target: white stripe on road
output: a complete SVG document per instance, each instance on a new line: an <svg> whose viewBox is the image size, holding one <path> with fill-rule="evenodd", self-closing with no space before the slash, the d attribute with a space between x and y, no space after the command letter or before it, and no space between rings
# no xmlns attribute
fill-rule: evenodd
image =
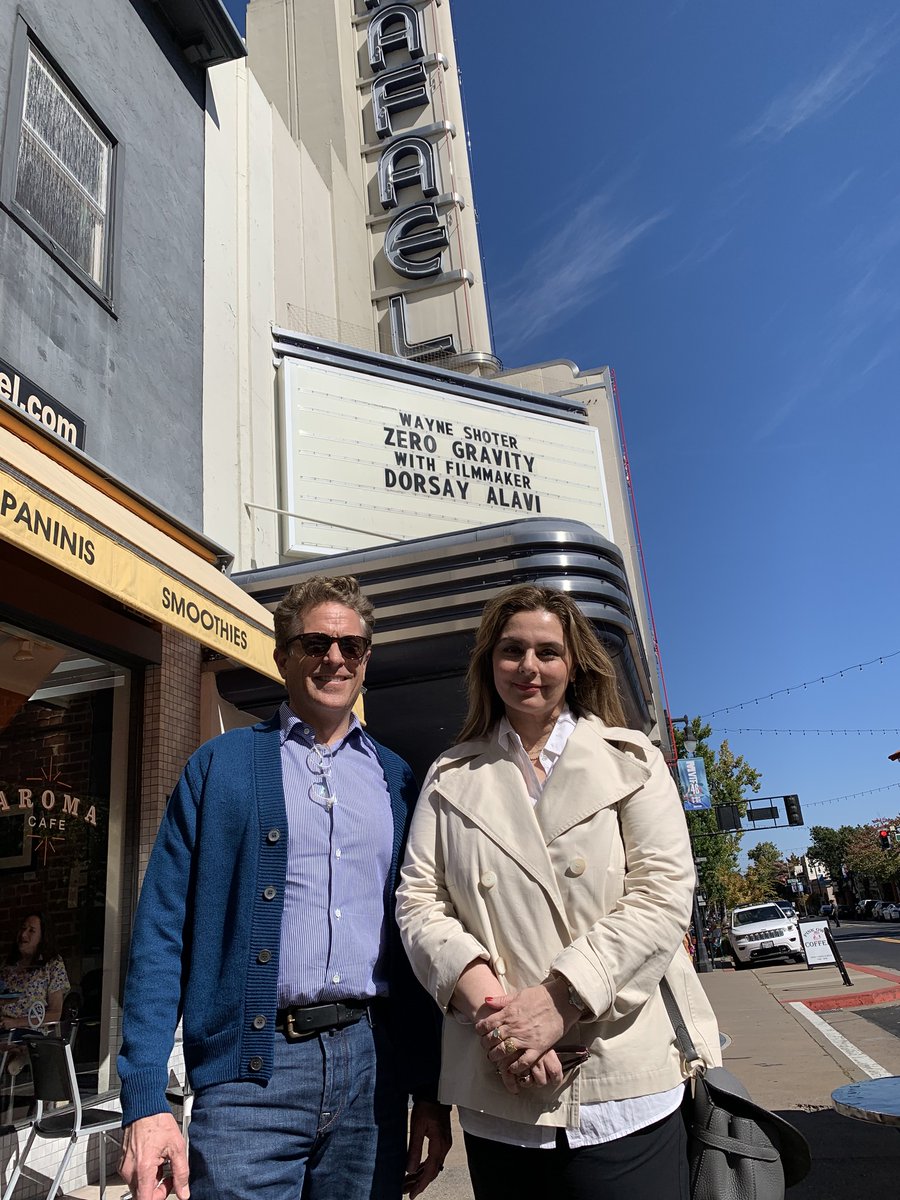
<svg viewBox="0 0 900 1200"><path fill-rule="evenodd" d="M808 1022L871 1079L890 1077L891 1073L882 1067L810 1009L803 1002L790 1002L789 1006Z"/></svg>
<svg viewBox="0 0 900 1200"><path fill-rule="evenodd" d="M884 934L881 935L861 935L857 937L844 937L837 939L840 943L861 941L864 942L870 942L874 940L895 942L900 941L900 937Z"/></svg>

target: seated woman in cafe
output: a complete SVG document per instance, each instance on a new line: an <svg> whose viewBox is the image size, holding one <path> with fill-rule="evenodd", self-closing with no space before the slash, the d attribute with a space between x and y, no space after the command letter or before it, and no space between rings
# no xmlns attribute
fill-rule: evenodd
<svg viewBox="0 0 900 1200"><path fill-rule="evenodd" d="M15 997L0 1005L0 1027L6 1030L28 1029L59 1022L62 1012L63 1002L70 985L63 960L56 950L46 916L39 911L26 916L11 947L5 963L0 969L0 990L6 993L15 993Z"/></svg>

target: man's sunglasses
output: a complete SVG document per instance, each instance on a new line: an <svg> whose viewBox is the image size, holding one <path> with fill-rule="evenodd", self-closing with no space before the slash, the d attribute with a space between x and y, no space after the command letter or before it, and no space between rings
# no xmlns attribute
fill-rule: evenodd
<svg viewBox="0 0 900 1200"><path fill-rule="evenodd" d="M288 652L295 642L299 642L305 656L320 658L328 654L332 644L336 643L343 658L350 660L362 660L372 641L362 636L350 635L335 637L319 632L304 632L289 638L285 644L285 648Z"/></svg>

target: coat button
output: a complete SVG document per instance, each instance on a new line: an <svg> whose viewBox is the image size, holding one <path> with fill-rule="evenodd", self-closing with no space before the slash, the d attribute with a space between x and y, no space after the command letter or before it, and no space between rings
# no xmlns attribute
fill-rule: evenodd
<svg viewBox="0 0 900 1200"><path fill-rule="evenodd" d="M275 844L280 840L281 834L279 828L271 828L267 834L267 841L271 844Z"/></svg>
<svg viewBox="0 0 900 1200"><path fill-rule="evenodd" d="M250 1071L257 1072L262 1069L263 1061L261 1057L257 1056L254 1056L250 1058L248 1065Z"/></svg>
<svg viewBox="0 0 900 1200"><path fill-rule="evenodd" d="M481 883L483 887L490 889L496 886L497 882L497 876L495 872L491 870L486 870L481 876Z"/></svg>
<svg viewBox="0 0 900 1200"><path fill-rule="evenodd" d="M580 856L576 856L569 861L568 868L570 874L577 877L583 874L586 868L586 862L584 858Z"/></svg>
<svg viewBox="0 0 900 1200"><path fill-rule="evenodd" d="M264 964L270 962L273 953L268 949L261 949L257 956L257 963Z"/></svg>
<svg viewBox="0 0 900 1200"><path fill-rule="evenodd" d="M269 885L264 890L262 894L265 900L270 901L276 897L277 893L277 889L273 885Z"/></svg>
<svg viewBox="0 0 900 1200"><path fill-rule="evenodd" d="M265 1015L259 1014L253 1018L252 1024L254 1029L259 1030L263 1029L267 1023Z"/></svg>
<svg viewBox="0 0 900 1200"><path fill-rule="evenodd" d="M501 976L506 975L506 964L504 958L498 955L494 962L494 967L497 974Z"/></svg>

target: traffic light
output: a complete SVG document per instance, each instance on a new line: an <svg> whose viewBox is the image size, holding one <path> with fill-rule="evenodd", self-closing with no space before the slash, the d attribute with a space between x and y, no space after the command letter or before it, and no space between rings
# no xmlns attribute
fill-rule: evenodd
<svg viewBox="0 0 900 1200"><path fill-rule="evenodd" d="M793 826L802 826L804 822L798 796L794 794L784 796L785 813L787 818L788 825Z"/></svg>
<svg viewBox="0 0 900 1200"><path fill-rule="evenodd" d="M727 832L732 831L741 831L742 827L739 806L731 804L714 805L713 811L715 812L717 823L719 830Z"/></svg>
<svg viewBox="0 0 900 1200"><path fill-rule="evenodd" d="M891 837L889 829L880 829L878 832L878 840L881 851L889 851L891 847Z"/></svg>

